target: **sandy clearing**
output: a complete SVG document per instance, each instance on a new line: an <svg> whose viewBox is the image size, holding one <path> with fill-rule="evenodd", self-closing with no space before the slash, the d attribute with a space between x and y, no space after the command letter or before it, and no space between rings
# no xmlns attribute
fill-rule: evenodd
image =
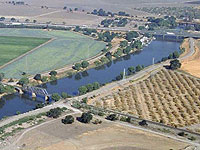
<svg viewBox="0 0 200 150"><path fill-rule="evenodd" d="M25 135L17 144L19 146L26 145L20 150L106 150L110 149L121 150L127 149L136 150L163 150L176 149L176 150L185 148L188 144L183 143L164 137L147 132L136 129L133 129L112 123L108 122L104 122L100 125L88 124L83 124L79 122L75 121L74 125L64 125L60 122L60 118L58 120L50 124L44 125L32 130Z"/></svg>

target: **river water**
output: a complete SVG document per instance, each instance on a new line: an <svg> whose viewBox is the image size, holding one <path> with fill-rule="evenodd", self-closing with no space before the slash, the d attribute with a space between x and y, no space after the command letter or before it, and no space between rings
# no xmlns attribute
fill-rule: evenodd
<svg viewBox="0 0 200 150"><path fill-rule="evenodd" d="M148 66L152 64L153 57L156 63L162 59L162 58L167 56L171 53L175 51L179 51L180 42L176 42L162 41L154 40L146 47L141 51L124 57L119 60L114 61L103 66L97 69L98 68L91 69L73 76L69 78L69 77L64 78L42 85L45 89L46 88L49 93L53 93L57 92L58 93L65 92L72 95L76 95L79 87L86 84L96 82L96 81L102 84L112 81L116 76L120 74L121 71L122 73L125 67L126 71L128 67L133 66L141 65ZM34 109L36 104L41 102L42 100L41 99L33 100L31 98L24 95L20 97L17 93L12 95L4 96L0 101L0 119L5 116L8 116L15 115L17 111L23 113L31 110Z"/></svg>

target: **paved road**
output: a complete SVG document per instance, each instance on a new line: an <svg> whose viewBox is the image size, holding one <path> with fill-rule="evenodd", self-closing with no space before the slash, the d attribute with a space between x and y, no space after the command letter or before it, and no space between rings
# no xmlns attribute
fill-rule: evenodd
<svg viewBox="0 0 200 150"><path fill-rule="evenodd" d="M185 59L191 56L195 53L194 43L194 39L193 38L189 38L189 42L190 46L188 47L190 47L190 51L184 56L178 59L180 60L180 61Z"/></svg>

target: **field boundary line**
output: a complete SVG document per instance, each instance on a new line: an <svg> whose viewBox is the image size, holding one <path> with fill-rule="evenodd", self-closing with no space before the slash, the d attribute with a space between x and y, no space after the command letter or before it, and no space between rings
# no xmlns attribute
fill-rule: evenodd
<svg viewBox="0 0 200 150"><path fill-rule="evenodd" d="M51 38L51 39L44 43L34 48L27 52L12 60L1 66L0 65L0 69L4 68L5 67L14 62L15 62L20 59L28 55L29 54L30 54L36 50L42 47L55 40L57 38Z"/></svg>

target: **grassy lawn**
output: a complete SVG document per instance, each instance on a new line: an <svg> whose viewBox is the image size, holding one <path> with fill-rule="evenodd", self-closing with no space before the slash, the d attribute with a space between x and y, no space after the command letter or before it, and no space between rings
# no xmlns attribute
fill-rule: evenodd
<svg viewBox="0 0 200 150"><path fill-rule="evenodd" d="M50 39L45 38L41 38L23 37L5 36L0 36L0 66L23 54L36 47L49 40Z"/></svg>
<svg viewBox="0 0 200 150"><path fill-rule="evenodd" d="M51 70L61 68L66 65L68 65L82 60L96 55L106 46L106 43L93 40L93 39L73 32L67 31L50 31L44 30L24 29L0 29L0 36L13 36L26 37L49 38L54 38L55 40L51 42L44 46L43 46L17 61L1 69L0 72L4 72L7 78L21 78L22 71L32 75L39 73L45 72Z"/></svg>

